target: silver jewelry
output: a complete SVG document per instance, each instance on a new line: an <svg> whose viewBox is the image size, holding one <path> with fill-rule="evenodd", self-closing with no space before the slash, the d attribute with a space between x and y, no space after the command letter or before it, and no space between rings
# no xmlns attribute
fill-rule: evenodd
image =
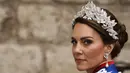
<svg viewBox="0 0 130 73"><path fill-rule="evenodd" d="M109 54L110 53L105 53L104 57L106 60L107 62ZM109 67L108 61L106 64L106 67Z"/></svg>
<svg viewBox="0 0 130 73"><path fill-rule="evenodd" d="M111 20L109 15L108 17L106 12L107 11L105 11L99 7L98 7L91 1L89 1L86 5L82 7L81 11L78 12L77 15L76 14L73 20L74 23L74 20L78 17L83 17L85 19L89 20L93 20L100 24L101 23L102 24L102 28L106 30L107 32L108 30L109 35L114 39L118 39L117 34L118 36L117 32L112 28L117 24L115 21L116 20Z"/></svg>
<svg viewBox="0 0 130 73"><path fill-rule="evenodd" d="M107 61L109 54L108 53L105 53L104 57Z"/></svg>

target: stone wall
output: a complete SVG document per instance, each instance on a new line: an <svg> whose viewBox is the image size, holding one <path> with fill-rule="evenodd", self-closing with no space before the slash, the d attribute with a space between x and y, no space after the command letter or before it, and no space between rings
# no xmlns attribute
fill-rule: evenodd
<svg viewBox="0 0 130 73"><path fill-rule="evenodd" d="M71 52L70 35L71 37L71 21L73 17L76 13L81 7L83 5L88 1L86 0L0 0L0 73L83 73L77 71L73 59ZM108 9L116 15L122 22L126 24L127 28L128 34L130 34L129 28L130 28L129 22L130 14L130 0L93 0L96 4L104 8ZM117 59L118 61L122 60L126 62L130 62L129 56L128 56L130 51L129 46L130 42L129 40L121 54ZM126 73L130 72L126 71Z"/></svg>

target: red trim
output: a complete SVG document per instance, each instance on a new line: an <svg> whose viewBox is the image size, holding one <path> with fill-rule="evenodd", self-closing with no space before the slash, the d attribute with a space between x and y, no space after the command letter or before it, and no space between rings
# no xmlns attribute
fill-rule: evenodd
<svg viewBox="0 0 130 73"><path fill-rule="evenodd" d="M106 66L106 63L104 63L100 65L100 66L95 69L93 73L97 72L97 71ZM111 61L107 62L108 64L109 65L114 64L114 61Z"/></svg>

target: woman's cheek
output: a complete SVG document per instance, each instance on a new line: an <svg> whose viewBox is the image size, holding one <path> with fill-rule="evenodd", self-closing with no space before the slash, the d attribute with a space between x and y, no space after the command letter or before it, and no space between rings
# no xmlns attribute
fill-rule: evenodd
<svg viewBox="0 0 130 73"><path fill-rule="evenodd" d="M98 56L99 54L103 54L104 49L102 44L96 44L89 46L86 48L84 48L84 54L88 57L92 58Z"/></svg>

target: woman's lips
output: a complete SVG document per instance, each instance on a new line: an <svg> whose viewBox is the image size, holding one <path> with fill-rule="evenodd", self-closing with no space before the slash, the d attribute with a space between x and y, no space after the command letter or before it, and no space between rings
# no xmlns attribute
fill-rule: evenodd
<svg viewBox="0 0 130 73"><path fill-rule="evenodd" d="M83 59L75 59L76 63L80 63L87 60Z"/></svg>

